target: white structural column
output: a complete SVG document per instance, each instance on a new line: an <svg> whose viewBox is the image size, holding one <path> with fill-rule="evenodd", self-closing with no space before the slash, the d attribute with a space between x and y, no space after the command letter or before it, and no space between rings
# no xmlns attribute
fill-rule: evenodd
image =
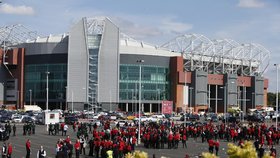
<svg viewBox="0 0 280 158"><path fill-rule="evenodd" d="M152 111L152 105L151 102L149 108L150 106L150 114Z"/></svg>
<svg viewBox="0 0 280 158"><path fill-rule="evenodd" d="M126 111L128 111L128 103L126 103Z"/></svg>

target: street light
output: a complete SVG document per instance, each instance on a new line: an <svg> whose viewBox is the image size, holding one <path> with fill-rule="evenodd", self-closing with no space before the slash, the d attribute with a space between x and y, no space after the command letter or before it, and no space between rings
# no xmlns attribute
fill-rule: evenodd
<svg viewBox="0 0 280 158"><path fill-rule="evenodd" d="M185 91L184 96L184 106L185 104L184 109L184 128L186 124L186 112L187 108L185 107L187 107L187 103L186 96L187 98L186 94L188 89L187 90L186 80L186 76L187 74L185 70L184 73L184 93Z"/></svg>
<svg viewBox="0 0 280 158"><path fill-rule="evenodd" d="M251 101L252 105L252 109L255 109L254 100L255 93L253 92L252 91L252 96Z"/></svg>
<svg viewBox="0 0 280 158"><path fill-rule="evenodd" d="M158 102L158 113L160 113L160 89L157 89L157 94L158 98L157 96L158 100L157 99Z"/></svg>
<svg viewBox="0 0 280 158"><path fill-rule="evenodd" d="M191 109L192 103L192 91L194 88L193 87L189 87L190 91L190 104L189 109ZM194 107L191 111L191 115L193 113Z"/></svg>
<svg viewBox="0 0 280 158"><path fill-rule="evenodd" d="M44 73L46 73L46 111L48 111L48 107L49 97L49 87L48 83L50 71L49 73L48 71Z"/></svg>
<svg viewBox="0 0 280 158"><path fill-rule="evenodd" d="M140 137L141 130L140 132L141 128L140 130L141 122L141 86L142 88L141 83L141 78L142 72L141 74L142 69L142 65L140 64L144 63L144 60L140 59L142 60L137 60L137 63L140 63L139 76L139 116L137 117L139 117L138 121L139 119L138 126L138 144L142 143L141 142Z"/></svg>
<svg viewBox="0 0 280 158"><path fill-rule="evenodd" d="M32 91L33 90L29 89L30 97L30 104L28 105L32 105Z"/></svg>
<svg viewBox="0 0 280 158"><path fill-rule="evenodd" d="M279 64L274 64L274 65L276 68L276 131L278 128L278 70Z"/></svg>
<svg viewBox="0 0 280 158"><path fill-rule="evenodd" d="M111 98L111 89L110 91L110 113L112 110L112 108L111 101L112 103Z"/></svg>
<svg viewBox="0 0 280 158"><path fill-rule="evenodd" d="M48 71L44 73L46 73L46 113L48 113L48 109L49 95L49 87L48 83L50 71L49 73ZM49 129L49 124L47 124L47 132Z"/></svg>

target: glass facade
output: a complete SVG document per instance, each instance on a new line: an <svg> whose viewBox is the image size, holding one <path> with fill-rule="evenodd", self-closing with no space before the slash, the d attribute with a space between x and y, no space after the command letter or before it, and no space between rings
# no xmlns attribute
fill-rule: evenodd
<svg viewBox="0 0 280 158"><path fill-rule="evenodd" d="M169 90L169 68L165 67L154 66L148 65L142 65L141 68L142 70L141 74L142 96L142 100L145 101L145 100L149 101L164 100L168 100L170 99ZM121 101L125 101L130 100L130 101L138 99L139 85L139 77L140 65L122 64L120 66L120 71L119 100Z"/></svg>
<svg viewBox="0 0 280 158"><path fill-rule="evenodd" d="M25 66L25 100L26 104L29 104L30 96L30 89L32 93L32 102L36 104L39 104L46 101L46 71L50 72L49 77L49 102L55 103L58 103L54 105L62 104L60 103L65 102L67 81L67 64L31 64ZM50 103L50 108L52 108Z"/></svg>
<svg viewBox="0 0 280 158"><path fill-rule="evenodd" d="M94 35L89 34L88 37L88 41L89 59L89 74L88 98L89 103L93 103L97 102L97 98L98 80L98 63L99 51L100 43L102 35L100 34L92 34Z"/></svg>

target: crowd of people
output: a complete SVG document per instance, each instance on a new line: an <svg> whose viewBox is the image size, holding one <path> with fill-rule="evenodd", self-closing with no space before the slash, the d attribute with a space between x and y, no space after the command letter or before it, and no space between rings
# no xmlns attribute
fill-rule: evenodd
<svg viewBox="0 0 280 158"><path fill-rule="evenodd" d="M264 155L266 149L269 149L271 157L276 157L277 153L275 146L279 145L280 134L280 130L275 128L274 125L268 126L264 123L249 123L245 125L240 123L230 123L226 124L221 122L217 123L210 122L204 123L197 122L193 123L177 124L172 120L168 120L156 122L142 122L140 130L141 139L137 140L138 134L138 126L137 122L133 123L126 122L122 127L118 122L115 126L112 126L109 120L103 120L100 127L95 124L82 123L76 122L72 125L73 130L76 134L75 138L71 138L67 133L69 126L64 123L52 125L49 126L49 135L57 135L61 133L64 138L58 140L55 147L56 153L56 158L70 158L74 157L79 158L81 154L98 158L123 158L127 153L134 152L138 141L141 141L146 149L170 149L187 148L192 144L188 142L190 138L199 143L208 143L210 153L219 154L220 141L231 142L238 144L242 148L246 140L252 141L260 158ZM2 156L9 158L12 154L12 146L10 142L4 142L2 149ZM6 124L5 130L9 136L13 129L14 137L16 134L16 126L11 126L10 124ZM31 140L26 140L26 158L30 158L31 148ZM31 124L30 128L25 128L22 135L31 134L35 134L35 129ZM44 158L47 154L42 145L37 154L37 158ZM73 142L70 140L76 140Z"/></svg>
<svg viewBox="0 0 280 158"><path fill-rule="evenodd" d="M195 141L203 143L208 143L210 153L219 154L220 141L232 142L237 144L242 148L245 140L253 141L260 158L264 155L265 147L269 147L271 156L276 157L276 152L275 145L279 145L280 133L273 125L269 127L264 123L259 124L257 123L250 123L246 125L231 123L229 124L208 122L204 124L200 123L186 124L176 124L172 121L162 121L158 122L146 122L141 124L141 141L144 145L145 148L160 149L177 149L180 145L183 148L187 148L189 144L188 142L189 138L193 138ZM137 122L133 124L126 122L121 128L119 124L111 128L109 121L104 121L101 129L94 125L93 126L82 123L73 123L73 130L77 132L77 138L74 144L70 141L69 135L66 139L62 139L57 142L57 157L60 158L62 154L71 158L75 150L76 157L80 157L80 154L104 158L123 158L125 154L134 151L137 143L138 127Z"/></svg>

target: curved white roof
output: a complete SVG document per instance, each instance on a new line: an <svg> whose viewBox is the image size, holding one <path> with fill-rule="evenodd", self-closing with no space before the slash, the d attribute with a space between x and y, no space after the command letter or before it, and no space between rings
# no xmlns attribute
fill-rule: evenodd
<svg viewBox="0 0 280 158"><path fill-rule="evenodd" d="M141 40L141 42L134 39L123 33L121 33L120 40L120 54L133 54L144 55L163 56L169 57L174 56L180 56L181 54L182 53L177 53L170 51L166 49L160 48L157 46L143 42Z"/></svg>
<svg viewBox="0 0 280 158"><path fill-rule="evenodd" d="M62 34L60 35L50 35L46 37L38 37L34 40L27 40L26 43L57 43L63 41L63 39L67 37L69 35L67 34Z"/></svg>

